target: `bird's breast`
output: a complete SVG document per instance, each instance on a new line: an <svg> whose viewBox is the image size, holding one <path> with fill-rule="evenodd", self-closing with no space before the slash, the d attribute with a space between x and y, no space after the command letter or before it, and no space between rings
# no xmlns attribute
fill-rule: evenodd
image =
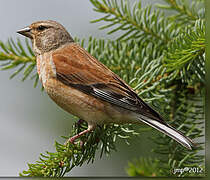
<svg viewBox="0 0 210 180"><path fill-rule="evenodd" d="M52 56L51 54L46 53L42 55L39 55L37 58L37 70L39 77L39 78L45 88L47 81L51 78L56 77L56 70L55 65L53 61Z"/></svg>

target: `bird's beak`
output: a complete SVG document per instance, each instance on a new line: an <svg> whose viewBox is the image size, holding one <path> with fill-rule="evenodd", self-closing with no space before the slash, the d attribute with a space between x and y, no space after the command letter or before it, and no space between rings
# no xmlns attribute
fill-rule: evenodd
<svg viewBox="0 0 210 180"><path fill-rule="evenodd" d="M26 27L22 29L17 31L17 33L18 33L27 37L31 39L34 37L32 37L31 28L30 27Z"/></svg>

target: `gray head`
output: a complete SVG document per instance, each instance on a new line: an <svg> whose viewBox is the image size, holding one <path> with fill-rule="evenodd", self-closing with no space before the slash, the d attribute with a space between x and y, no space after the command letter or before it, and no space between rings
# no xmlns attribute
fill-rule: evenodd
<svg viewBox="0 0 210 180"><path fill-rule="evenodd" d="M33 48L34 52L36 55L51 51L51 50L56 49L63 45L67 43L74 42L71 36L70 35L63 26L55 21L49 20L47 21L38 21L33 23L29 26L25 28L18 31L17 32L31 39L33 44Z"/></svg>

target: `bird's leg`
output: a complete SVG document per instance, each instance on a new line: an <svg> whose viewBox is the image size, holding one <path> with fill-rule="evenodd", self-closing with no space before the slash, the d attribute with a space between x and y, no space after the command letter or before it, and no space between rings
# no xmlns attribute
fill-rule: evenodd
<svg viewBox="0 0 210 180"><path fill-rule="evenodd" d="M95 130L95 125L89 124L88 125L88 129L85 130L70 138L66 141L65 145L69 142L73 144L75 140L82 136L83 135L93 130L94 128Z"/></svg>
<svg viewBox="0 0 210 180"><path fill-rule="evenodd" d="M72 137L68 140L70 143L74 143L74 141L83 135L91 131L88 129L85 130L76 135Z"/></svg>

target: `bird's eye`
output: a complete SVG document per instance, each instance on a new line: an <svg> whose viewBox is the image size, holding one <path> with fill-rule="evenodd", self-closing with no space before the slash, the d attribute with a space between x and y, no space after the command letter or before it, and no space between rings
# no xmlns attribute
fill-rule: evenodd
<svg viewBox="0 0 210 180"><path fill-rule="evenodd" d="M39 25L37 29L39 30L37 31L42 31L46 29L48 27L41 25L40 26Z"/></svg>

